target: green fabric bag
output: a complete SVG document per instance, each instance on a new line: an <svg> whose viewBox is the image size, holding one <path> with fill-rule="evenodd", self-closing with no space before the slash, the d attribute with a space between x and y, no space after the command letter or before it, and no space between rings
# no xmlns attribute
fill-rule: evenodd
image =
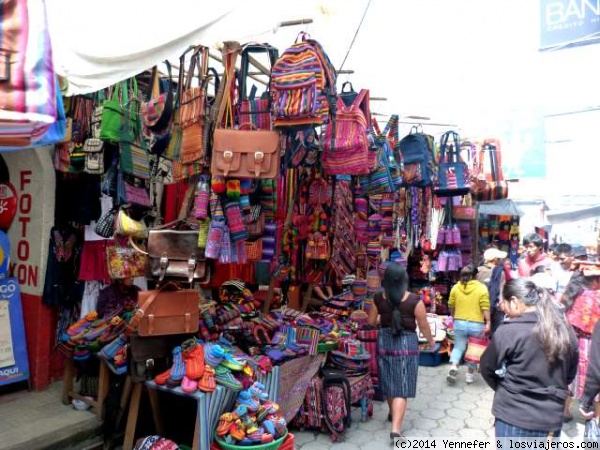
<svg viewBox="0 0 600 450"><path fill-rule="evenodd" d="M121 101L125 105L128 101L128 86L126 81L123 81L115 86L114 90L110 99L104 101L100 125L100 134L99 138L104 141L119 143L121 126L124 115L124 110Z"/></svg>

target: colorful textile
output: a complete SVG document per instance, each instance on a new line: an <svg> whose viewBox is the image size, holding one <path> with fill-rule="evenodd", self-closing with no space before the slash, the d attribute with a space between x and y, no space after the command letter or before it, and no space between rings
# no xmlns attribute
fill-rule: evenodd
<svg viewBox="0 0 600 450"><path fill-rule="evenodd" d="M566 316L569 323L579 331L588 336L591 336L594 327L596 323L600 318L600 290L590 290L584 288L582 292L576 297L571 308L567 311Z"/></svg>
<svg viewBox="0 0 600 450"><path fill-rule="evenodd" d="M380 385L381 390L384 396L389 397L414 398L416 394L417 381L419 358L418 349L419 351L417 334L413 332L404 332L398 336L393 336L391 328L382 328L379 333L379 339L378 343L379 353L379 364L378 369Z"/></svg>
<svg viewBox="0 0 600 450"><path fill-rule="evenodd" d="M4 0L0 5L0 14L2 25L0 29L0 58L7 62L10 71L8 81L0 83L0 135L0 141L4 142L4 138L14 131L18 138L22 124L27 128L33 123L36 134L48 128L42 124L52 124L57 118L56 84L53 64L52 51L46 18L46 8L43 0ZM4 129L5 120L25 122L17 126L13 121L12 128ZM15 143L6 145L19 145Z"/></svg>
<svg viewBox="0 0 600 450"><path fill-rule="evenodd" d="M320 354L315 356L307 356L289 361L280 366L279 380L280 382L280 392L277 398L277 402L280 406L280 412L288 424L297 413L303 403L306 391L313 376L317 373L325 358L325 354Z"/></svg>

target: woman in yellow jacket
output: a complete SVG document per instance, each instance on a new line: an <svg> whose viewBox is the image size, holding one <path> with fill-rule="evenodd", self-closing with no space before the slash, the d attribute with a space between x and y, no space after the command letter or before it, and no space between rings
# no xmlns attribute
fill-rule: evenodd
<svg viewBox="0 0 600 450"><path fill-rule="evenodd" d="M469 336L481 337L490 332L490 306L488 289L484 284L476 280L477 268L470 264L462 268L460 275L460 281L453 286L450 293L448 305L454 320L454 346L450 356L450 367L447 377L448 384L455 384L458 373L458 366L467 348ZM469 384L473 383L477 364L467 363L467 372L465 376L465 382Z"/></svg>

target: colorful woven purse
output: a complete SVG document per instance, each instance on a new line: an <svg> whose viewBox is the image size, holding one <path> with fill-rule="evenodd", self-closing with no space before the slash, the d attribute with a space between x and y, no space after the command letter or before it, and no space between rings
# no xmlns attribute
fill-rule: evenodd
<svg viewBox="0 0 600 450"><path fill-rule="evenodd" d="M207 47L196 47L191 57L186 79L181 89L179 120L181 131L181 144L179 160L182 164L188 164L203 158L206 150L206 142L204 142L204 123L207 110L206 97L206 93L208 80L208 54L209 52ZM200 81L200 86L192 87L192 80L195 75ZM184 67L185 53L180 60L181 67Z"/></svg>

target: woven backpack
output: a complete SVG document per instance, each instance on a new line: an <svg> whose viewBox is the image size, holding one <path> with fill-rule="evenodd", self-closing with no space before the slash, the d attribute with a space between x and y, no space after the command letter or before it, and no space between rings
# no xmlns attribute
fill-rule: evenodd
<svg viewBox="0 0 600 450"><path fill-rule="evenodd" d="M316 40L309 38L308 34L301 32L293 46L284 51L280 58L276 61L271 71L270 88L272 99L272 109L275 127L289 127L307 125L311 126L320 125L329 122L329 115L334 113L336 98L336 71L322 47Z"/></svg>
<svg viewBox="0 0 600 450"><path fill-rule="evenodd" d="M338 97L335 121L328 125L323 135L323 150L322 163L324 172L331 175L365 175L369 173L370 165L369 157L370 147L368 135L370 127L369 91L363 88L348 107L342 99Z"/></svg>

